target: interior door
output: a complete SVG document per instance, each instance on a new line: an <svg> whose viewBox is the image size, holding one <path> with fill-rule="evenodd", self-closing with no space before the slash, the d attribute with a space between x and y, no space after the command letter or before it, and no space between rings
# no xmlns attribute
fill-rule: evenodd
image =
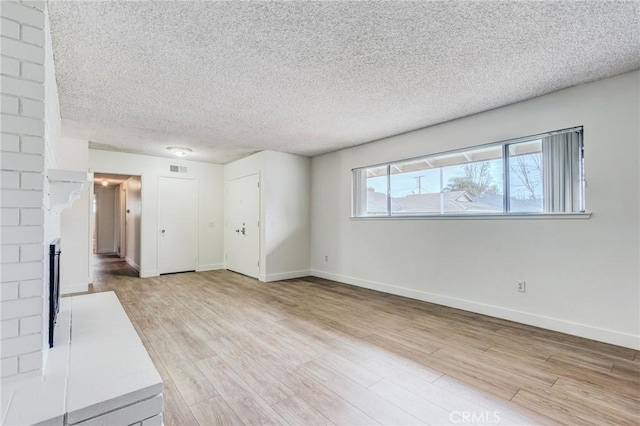
<svg viewBox="0 0 640 426"><path fill-rule="evenodd" d="M196 180L190 179L160 177L159 182L159 270L160 274L191 271L196 270L197 252L197 193Z"/></svg>
<svg viewBox="0 0 640 426"><path fill-rule="evenodd" d="M255 174L229 181L227 185L227 205L226 238L227 245L226 261L227 269L255 278L259 277L259 233L260 199L259 175Z"/></svg>
<svg viewBox="0 0 640 426"><path fill-rule="evenodd" d="M119 216L119 230L120 234L119 243L119 251L118 253L120 258L125 258L126 254L126 222L127 216L126 212L127 208L126 203L126 181L118 187L119 197L119 205L120 209Z"/></svg>

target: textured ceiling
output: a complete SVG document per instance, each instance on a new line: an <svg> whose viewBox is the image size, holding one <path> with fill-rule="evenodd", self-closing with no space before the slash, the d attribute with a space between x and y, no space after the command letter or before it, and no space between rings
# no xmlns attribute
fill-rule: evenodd
<svg viewBox="0 0 640 426"><path fill-rule="evenodd" d="M117 1L95 2L63 1L49 3L55 61L65 135L89 139L93 147L167 156L166 146L179 145L193 148L192 160L225 163L258 150L269 149L311 156L454 119L572 86L640 68L639 2L575 1L441 2L133 2Z"/></svg>

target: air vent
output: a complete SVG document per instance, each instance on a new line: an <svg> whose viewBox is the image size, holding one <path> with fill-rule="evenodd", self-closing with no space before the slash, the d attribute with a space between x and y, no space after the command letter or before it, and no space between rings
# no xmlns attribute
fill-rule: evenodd
<svg viewBox="0 0 640 426"><path fill-rule="evenodd" d="M181 173L187 173L187 167L174 165L170 165L170 172Z"/></svg>

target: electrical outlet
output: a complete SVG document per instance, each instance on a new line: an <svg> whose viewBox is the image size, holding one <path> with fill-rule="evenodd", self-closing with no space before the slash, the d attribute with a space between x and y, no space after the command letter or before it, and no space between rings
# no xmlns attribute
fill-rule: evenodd
<svg viewBox="0 0 640 426"><path fill-rule="evenodd" d="M526 282L524 281L519 281L517 284L517 288L518 292L526 292Z"/></svg>

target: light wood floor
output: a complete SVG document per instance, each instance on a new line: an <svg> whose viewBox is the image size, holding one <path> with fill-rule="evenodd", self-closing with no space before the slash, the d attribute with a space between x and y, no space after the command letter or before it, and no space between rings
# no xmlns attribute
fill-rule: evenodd
<svg viewBox="0 0 640 426"><path fill-rule="evenodd" d="M394 424L640 424L640 354L631 350L453 309L314 278L300 279L266 284L226 271L178 274L140 280L124 262L101 255L93 291L115 290L164 379L165 425L262 424Z"/></svg>

